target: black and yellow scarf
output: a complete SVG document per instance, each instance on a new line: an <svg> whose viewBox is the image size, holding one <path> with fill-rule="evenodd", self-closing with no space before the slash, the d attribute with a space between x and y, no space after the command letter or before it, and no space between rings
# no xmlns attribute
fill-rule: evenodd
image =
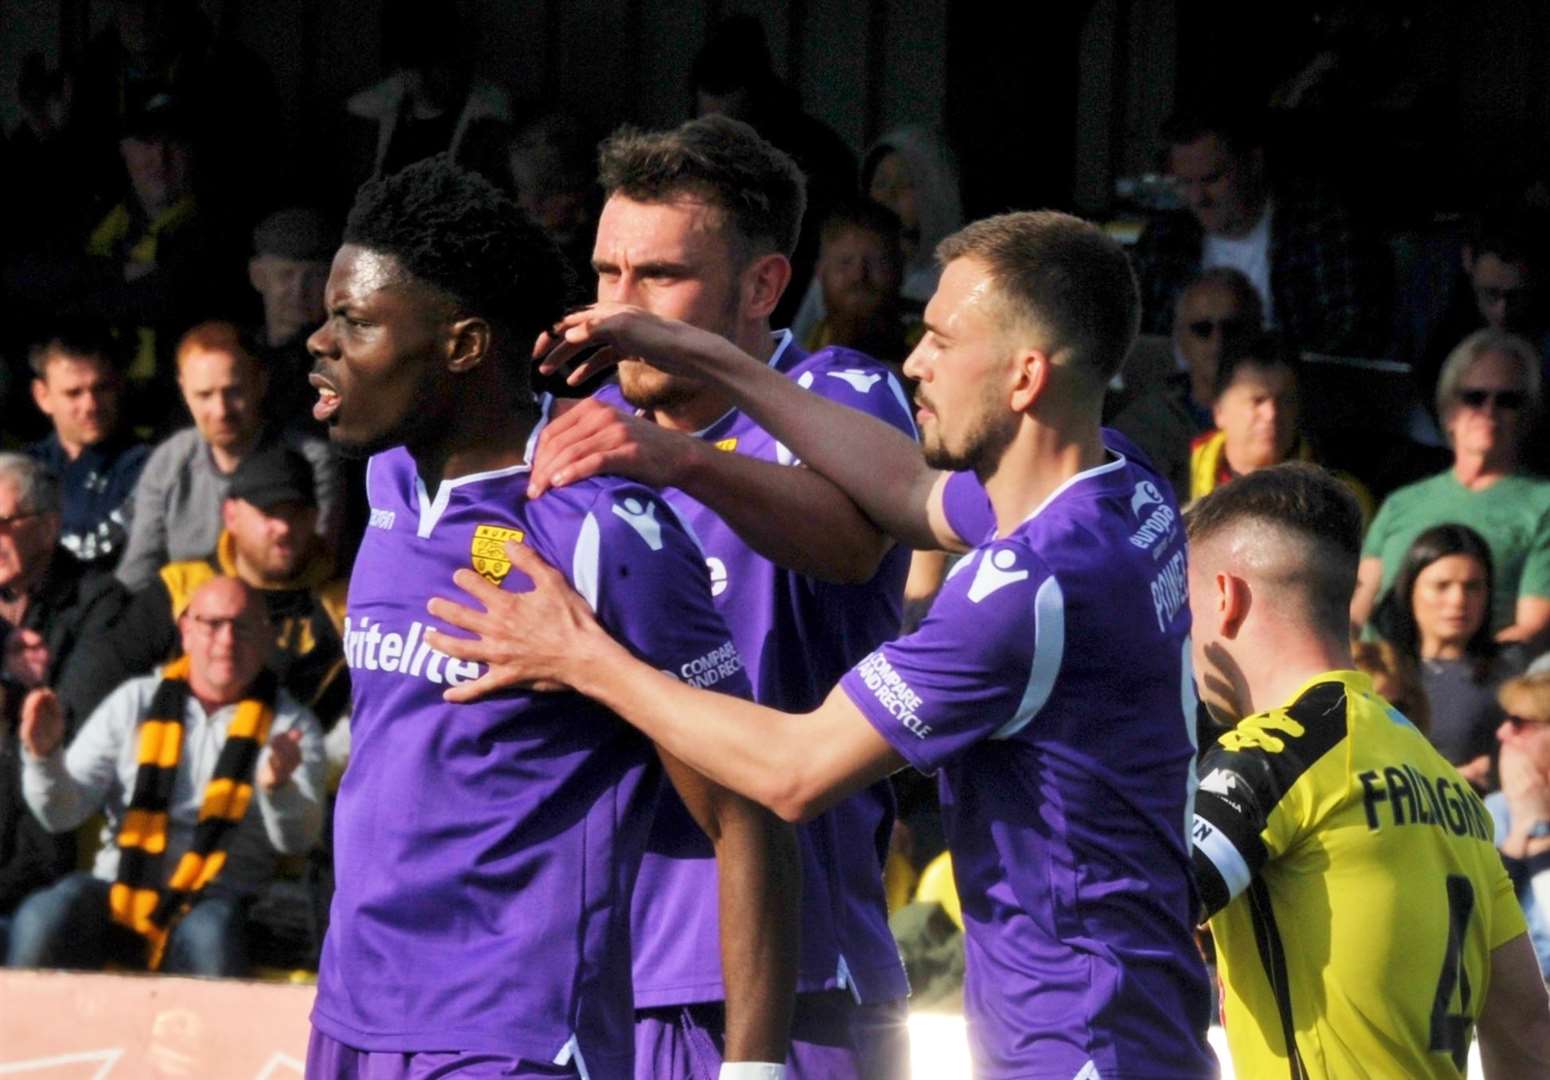
<svg viewBox="0 0 1550 1080"><path fill-rule="evenodd" d="M212 776L206 787L191 845L164 884L160 867L168 832L168 809L181 752L189 690L189 659L185 656L165 666L148 715L138 726L138 769L132 794L116 838L121 857L109 900L112 919L147 938L149 969L158 970L171 929L225 864L224 844L249 807L257 757L266 740L273 718L276 683L269 671L259 674L251 696L238 703Z"/></svg>

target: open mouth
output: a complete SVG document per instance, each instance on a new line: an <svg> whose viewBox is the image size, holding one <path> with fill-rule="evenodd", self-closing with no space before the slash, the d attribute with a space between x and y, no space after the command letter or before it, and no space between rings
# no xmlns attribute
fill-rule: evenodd
<svg viewBox="0 0 1550 1080"><path fill-rule="evenodd" d="M309 376L309 382L318 392L318 398L313 407L313 417L320 422L327 422L337 411L340 405L340 396L336 388L319 374L314 373Z"/></svg>

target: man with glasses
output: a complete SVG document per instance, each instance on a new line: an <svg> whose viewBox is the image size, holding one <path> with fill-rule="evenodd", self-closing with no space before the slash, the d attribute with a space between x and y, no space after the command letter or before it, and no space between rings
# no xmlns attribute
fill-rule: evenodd
<svg viewBox="0 0 1550 1080"><path fill-rule="evenodd" d="M1455 458L1449 470L1394 491L1382 504L1364 541L1357 585L1351 606L1352 623L1361 627L1392 583L1407 549L1420 533L1434 525L1450 522L1465 523L1480 533L1491 549L1493 574L1492 629L1498 641L1538 644L1550 623L1550 482L1525 472L1521 450L1541 403L1540 355L1526 339L1505 332L1487 329L1474 332L1455 348L1443 366L1437 384L1436 407Z"/></svg>
<svg viewBox="0 0 1550 1080"><path fill-rule="evenodd" d="M3 668L0 672L0 700L11 717L28 689L47 683L60 671L77 644L92 637L114 619L122 608L122 597L106 574L94 574L59 543L61 531L60 492L54 476L39 462L22 454L4 453L0 455L0 641L3 645Z"/></svg>
<svg viewBox="0 0 1550 1080"><path fill-rule="evenodd" d="M1192 440L1213 428L1212 410L1217 370L1226 343L1256 335L1263 326L1263 306L1251 282L1239 271L1229 267L1215 267L1201 273L1178 294L1171 340L1177 370L1161 385L1122 408L1110 425L1132 439L1167 479L1181 499L1187 497Z"/></svg>
<svg viewBox="0 0 1550 1080"><path fill-rule="evenodd" d="M179 644L178 621L197 587L216 576L235 576L256 591L274 632L274 643L265 661L285 689L310 709L329 729L348 705L350 684L344 660L342 631L348 582L333 573L334 560L316 531L318 500L311 463L301 453L277 442L245 458L232 475L220 512L223 526L213 551L200 558L171 562L161 568L151 582L134 594L111 629L84 645L54 681L68 718L83 719L124 680L143 674L176 655Z"/></svg>
<svg viewBox="0 0 1550 1080"><path fill-rule="evenodd" d="M247 970L245 927L247 903L274 872L276 856L306 852L321 835L324 768L322 736L315 717L263 670L272 629L257 594L237 579L222 577L197 589L178 623L186 657L121 686L98 708L66 748L63 710L51 689L33 690L22 707L23 791L30 810L53 832L74 829L98 812L104 814L103 844L91 871L75 873L24 901L12 922L7 965L95 969L108 962L185 974L240 976Z"/></svg>

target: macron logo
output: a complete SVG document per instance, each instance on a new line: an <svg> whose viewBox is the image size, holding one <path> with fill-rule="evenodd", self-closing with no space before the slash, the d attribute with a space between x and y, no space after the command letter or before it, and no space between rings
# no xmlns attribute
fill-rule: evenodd
<svg viewBox="0 0 1550 1080"><path fill-rule="evenodd" d="M1027 579L1030 575L1028 570L1014 570L1016 563L1016 553L1007 547L988 552L981 560L968 593L969 601L977 604L1007 585Z"/></svg>
<svg viewBox="0 0 1550 1080"><path fill-rule="evenodd" d="M853 388L857 393L865 395L869 393L873 386L884 377L878 373L870 373L857 369L849 369L841 371L831 371L826 373L831 377L843 380Z"/></svg>
<svg viewBox="0 0 1550 1080"><path fill-rule="evenodd" d="M395 520L395 511L370 508L369 526L378 529L389 530L393 528Z"/></svg>
<svg viewBox="0 0 1550 1080"><path fill-rule="evenodd" d="M1214 769L1199 785L1199 790L1224 797L1229 797L1237 782L1235 775L1222 769Z"/></svg>
<svg viewBox="0 0 1550 1080"><path fill-rule="evenodd" d="M454 686L479 677L484 672L478 662L458 660L430 647L423 637L426 627L419 621L412 622L407 634L384 633L382 624L363 617L356 622L347 616L343 624L344 652L348 665L355 670L390 672L426 680L434 684Z"/></svg>
<svg viewBox="0 0 1550 1080"><path fill-rule="evenodd" d="M1160 491L1151 481L1143 481L1136 485L1130 503L1133 515L1139 520L1143 519L1142 510L1149 505L1160 504L1164 501Z"/></svg>
<svg viewBox="0 0 1550 1080"><path fill-rule="evenodd" d="M661 526L654 517L655 506L631 497L613 505L612 512L629 525L641 537L651 550L660 551L663 547Z"/></svg>

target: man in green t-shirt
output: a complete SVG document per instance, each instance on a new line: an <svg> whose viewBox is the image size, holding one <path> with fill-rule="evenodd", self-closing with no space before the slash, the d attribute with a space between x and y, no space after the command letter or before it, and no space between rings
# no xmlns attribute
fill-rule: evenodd
<svg viewBox="0 0 1550 1080"><path fill-rule="evenodd" d="M1493 565L1493 603L1490 623L1500 641L1534 642L1550 628L1550 481L1520 472L1519 450L1540 404L1541 386L1539 359L1529 342L1501 331L1483 330L1469 336L1449 355L1438 381L1437 407L1454 452L1454 465L1442 473L1395 491L1384 501L1366 536L1351 613L1353 625L1362 626L1392 582L1413 540L1426 529L1442 523L1463 523L1481 534L1491 549Z"/></svg>

